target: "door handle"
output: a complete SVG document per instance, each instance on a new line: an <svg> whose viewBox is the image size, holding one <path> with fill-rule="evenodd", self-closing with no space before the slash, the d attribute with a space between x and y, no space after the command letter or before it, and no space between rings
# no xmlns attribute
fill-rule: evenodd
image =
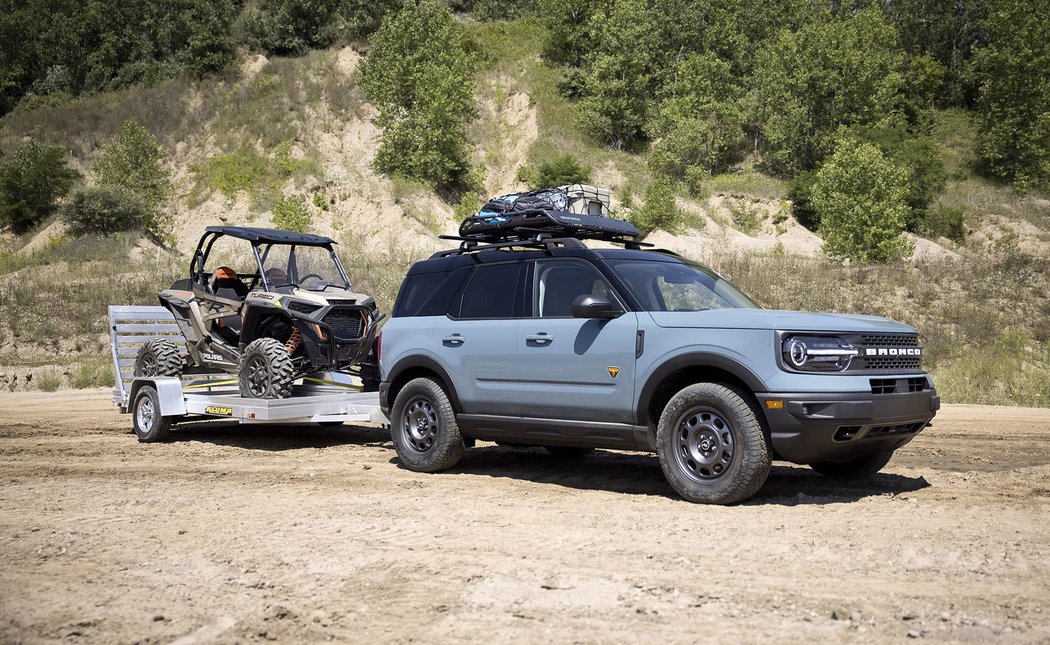
<svg viewBox="0 0 1050 645"><path fill-rule="evenodd" d="M458 346L463 344L466 338L458 334L453 334L442 338L442 343L445 345Z"/></svg>
<svg viewBox="0 0 1050 645"><path fill-rule="evenodd" d="M546 333L542 333L526 335L525 338L526 342L535 343L548 344L553 341L554 337Z"/></svg>

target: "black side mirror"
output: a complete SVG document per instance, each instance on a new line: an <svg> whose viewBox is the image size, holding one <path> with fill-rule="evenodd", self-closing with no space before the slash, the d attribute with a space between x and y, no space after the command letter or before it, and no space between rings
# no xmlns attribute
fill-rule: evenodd
<svg viewBox="0 0 1050 645"><path fill-rule="evenodd" d="M572 315L576 318L588 318L611 319L619 317L624 313L618 304L613 303L608 297L591 295L581 295L574 300L572 306Z"/></svg>

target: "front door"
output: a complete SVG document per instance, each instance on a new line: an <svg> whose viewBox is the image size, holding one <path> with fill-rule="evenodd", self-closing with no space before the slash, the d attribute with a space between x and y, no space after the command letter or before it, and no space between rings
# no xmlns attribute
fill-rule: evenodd
<svg viewBox="0 0 1050 645"><path fill-rule="evenodd" d="M633 424L633 410L636 336L638 327L637 314L627 311L615 319L584 319L572 317L572 302L581 295L601 295L617 302L616 295L595 266L581 259L537 260L531 278L532 317L521 320L518 326L517 351L520 400L523 417Z"/></svg>

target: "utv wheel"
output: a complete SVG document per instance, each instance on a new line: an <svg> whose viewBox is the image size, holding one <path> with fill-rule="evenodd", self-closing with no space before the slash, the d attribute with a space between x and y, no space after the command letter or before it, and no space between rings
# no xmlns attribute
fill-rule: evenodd
<svg viewBox="0 0 1050 645"><path fill-rule="evenodd" d="M549 446L542 446L550 455L559 458L577 458L585 456L593 452L594 448L585 447L563 446Z"/></svg>
<svg viewBox="0 0 1050 645"><path fill-rule="evenodd" d="M391 433L396 452L400 460L408 469L419 472L438 472L454 467L460 460L464 451L464 443L457 424L452 406L446 394L440 385L430 378L416 378L405 385L398 394L391 409Z"/></svg>
<svg viewBox="0 0 1050 645"><path fill-rule="evenodd" d="M273 338L261 338L249 343L241 357L239 373L239 388L242 396L259 399L281 399L289 396L294 378L294 370L289 353L281 342Z"/></svg>
<svg viewBox="0 0 1050 645"><path fill-rule="evenodd" d="M149 385L145 385L137 391L132 408L133 429L139 441L145 443L158 442L166 440L171 426L171 419L161 416L161 411L158 394L155 388Z"/></svg>
<svg viewBox="0 0 1050 645"><path fill-rule="evenodd" d="M817 472L825 476L850 481L855 481L865 479L879 472L890 461L894 451L889 451L860 457L844 462L820 462L809 465Z"/></svg>
<svg viewBox="0 0 1050 645"><path fill-rule="evenodd" d="M692 502L716 504L731 504L748 499L760 489L768 475L771 461L770 450L756 411L746 394L733 387L711 383L700 383L683 388L668 403L660 417L657 435L657 451L661 467L667 480L678 494Z"/></svg>
<svg viewBox="0 0 1050 645"><path fill-rule="evenodd" d="M176 345L170 340L157 338L147 341L140 349L137 355L134 370L134 376L168 376L179 377L183 367L183 360Z"/></svg>

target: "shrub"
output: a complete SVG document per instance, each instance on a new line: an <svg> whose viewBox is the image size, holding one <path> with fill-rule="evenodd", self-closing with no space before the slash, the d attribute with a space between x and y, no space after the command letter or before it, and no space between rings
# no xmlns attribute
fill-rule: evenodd
<svg viewBox="0 0 1050 645"><path fill-rule="evenodd" d="M0 225L20 234L26 232L54 212L59 199L66 195L79 176L77 172L66 165L65 154L60 148L43 145L30 138L20 145L0 167Z"/></svg>
<svg viewBox="0 0 1050 645"><path fill-rule="evenodd" d="M73 236L90 234L107 235L120 231L140 230L150 223L150 216L145 204L139 196L124 188L103 185L81 189L75 192L70 201L62 208L62 216L68 225Z"/></svg>
<svg viewBox="0 0 1050 645"><path fill-rule="evenodd" d="M156 138L141 125L130 120L122 125L115 139L101 150L93 166L99 186L123 189L137 196L144 206L148 215L145 225L146 230L156 234L164 234L171 224L162 212L172 192L170 173L160 165L165 155Z"/></svg>
<svg viewBox="0 0 1050 645"><path fill-rule="evenodd" d="M70 378L72 387L79 389L88 388L112 386L114 382L113 369L111 362L105 355L91 354L80 359L72 368Z"/></svg>
<svg viewBox="0 0 1050 645"><path fill-rule="evenodd" d="M900 236L904 229L908 212L906 203L907 183L904 171L885 159L877 147L850 139L842 139L837 143L835 152L817 172L811 192L812 204L820 219L820 232L824 240L824 251L831 257L846 258L868 262L879 262L902 258L910 252L909 244Z"/></svg>
<svg viewBox="0 0 1050 645"><path fill-rule="evenodd" d="M916 232L926 237L932 238L943 237L947 238L958 243L964 242L966 233L965 212L962 208L952 207L941 204L936 204L924 212L926 213L916 223Z"/></svg>
<svg viewBox="0 0 1050 645"><path fill-rule="evenodd" d="M791 181L788 196L792 203L792 212L797 221L803 226L812 231L816 231L820 224L820 218L811 201L811 193L816 177L816 171L804 171L795 176Z"/></svg>
<svg viewBox="0 0 1050 645"><path fill-rule="evenodd" d="M310 227L312 218L304 196L300 195L279 196L275 201L272 208L273 215L272 219L274 227L282 229L301 232L307 231Z"/></svg>
<svg viewBox="0 0 1050 645"><path fill-rule="evenodd" d="M583 165L572 155L566 154L541 164L536 168L524 166L518 170L518 179L534 189L589 182L591 178L591 169Z"/></svg>
<svg viewBox="0 0 1050 645"><path fill-rule="evenodd" d="M644 203L642 207L632 212L629 217L630 221L645 235L658 228L671 233L675 232L681 227L683 218L681 212L677 207L675 200L674 184L666 180L655 180L646 190Z"/></svg>

